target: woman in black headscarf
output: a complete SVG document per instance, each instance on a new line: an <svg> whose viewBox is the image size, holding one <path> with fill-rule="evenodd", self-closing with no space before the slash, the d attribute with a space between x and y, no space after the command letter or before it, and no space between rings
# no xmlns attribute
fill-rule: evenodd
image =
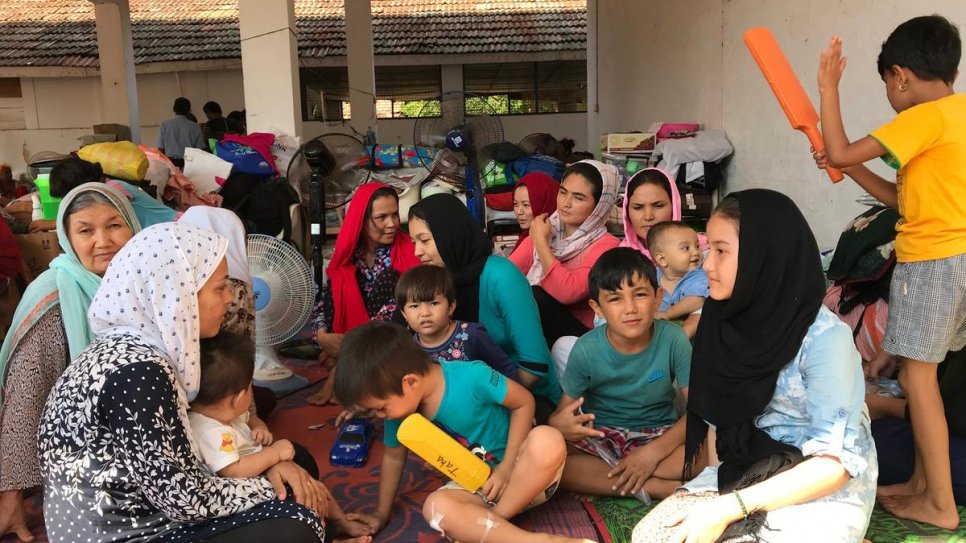
<svg viewBox="0 0 966 543"><path fill-rule="evenodd" d="M459 199L449 194L436 194L422 200L409 210L409 232L415 245L415 255L422 263L446 267L452 275L456 292L455 319L480 323L522 372L520 381L538 397L538 420L552 411L551 405L559 399L560 391L557 379L550 362L550 353L543 336L539 312L527 279L508 259L492 254L492 243ZM541 406L541 397L550 402Z"/></svg>
<svg viewBox="0 0 966 543"><path fill-rule="evenodd" d="M720 203L707 226L711 250L703 266L709 277L710 298L705 305L694 343L687 420L686 455L689 466L707 447L711 466L648 515L635 529L633 541L713 541L752 536L771 542L798 541L862 541L874 503L877 466L864 399L864 383L859 359L849 328L822 306L824 280L815 239L800 211L788 197L774 191L757 189L735 193Z"/></svg>

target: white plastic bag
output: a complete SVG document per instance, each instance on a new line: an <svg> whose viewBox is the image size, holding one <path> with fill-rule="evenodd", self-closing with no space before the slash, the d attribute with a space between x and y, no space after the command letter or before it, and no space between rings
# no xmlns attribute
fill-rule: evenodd
<svg viewBox="0 0 966 543"><path fill-rule="evenodd" d="M199 194L205 194L219 191L221 185L218 180L220 178L222 183L229 177L232 167L231 163L201 149L185 148L185 154L184 158L185 164L183 173L191 182Z"/></svg>

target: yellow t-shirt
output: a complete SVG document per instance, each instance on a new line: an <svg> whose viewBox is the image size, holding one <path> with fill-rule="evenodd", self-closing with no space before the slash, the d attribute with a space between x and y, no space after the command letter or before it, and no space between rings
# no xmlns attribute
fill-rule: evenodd
<svg viewBox="0 0 966 543"><path fill-rule="evenodd" d="M871 134L889 153L882 158L897 170L899 210L901 217L897 226L896 253L898 262L910 262L939 259L966 253L966 95L956 94L915 106L902 112L891 122L879 128Z"/></svg>

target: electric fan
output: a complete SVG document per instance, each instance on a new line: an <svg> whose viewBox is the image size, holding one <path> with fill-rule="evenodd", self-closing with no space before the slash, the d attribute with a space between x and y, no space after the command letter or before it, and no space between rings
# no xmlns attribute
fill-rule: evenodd
<svg viewBox="0 0 966 543"><path fill-rule="evenodd" d="M289 165L286 177L299 194L303 206L309 207L310 197L309 188L312 170L305 153L306 149L318 148L317 142L322 144L323 164L319 172L322 176L324 209L328 210L338 208L346 204L351 198L356 188L369 180L371 174L368 148L361 141L350 135L334 133L320 136L308 141L297 151Z"/></svg>
<svg viewBox="0 0 966 543"><path fill-rule="evenodd" d="M295 248L283 241L270 236L252 234L247 239L248 261L252 277L255 302L256 336L256 355L254 379L258 381L274 381L288 378L293 374L281 364L273 346L290 338L298 332L308 319L313 306L314 294L312 277L308 264Z"/></svg>
<svg viewBox="0 0 966 543"><path fill-rule="evenodd" d="M434 100L427 101L415 122L414 133L414 146L427 147L442 151L428 154L434 159L423 159L423 154L418 154L424 166L433 172L441 164L454 161L464 172L468 208L473 217L482 225L484 221L484 201L481 178L489 172L481 170L481 165L490 168L492 161L481 152L485 146L504 141L502 123L486 97L464 92L454 91L444 93Z"/></svg>
<svg viewBox="0 0 966 543"><path fill-rule="evenodd" d="M556 157L558 142L553 136L547 133L535 132L526 136L517 144L529 154L542 154ZM552 153L548 146L553 146Z"/></svg>

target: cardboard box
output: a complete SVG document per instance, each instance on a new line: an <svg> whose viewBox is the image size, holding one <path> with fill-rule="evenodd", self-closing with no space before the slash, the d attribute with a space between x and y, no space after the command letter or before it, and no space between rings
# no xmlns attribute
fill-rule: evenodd
<svg viewBox="0 0 966 543"><path fill-rule="evenodd" d="M632 153L653 150L656 143L656 133L642 132L640 133L619 133L603 134L601 137L601 153Z"/></svg>
<svg viewBox="0 0 966 543"><path fill-rule="evenodd" d="M32 219L33 205L31 200L28 196L27 198L17 199L10 203L5 207L5 211L14 217L15 220L19 223L29 225Z"/></svg>
<svg viewBox="0 0 966 543"><path fill-rule="evenodd" d="M14 236L22 254L26 269L24 270L30 281L48 268L51 261L62 252L58 242L56 231L43 232L26 234L19 234Z"/></svg>

